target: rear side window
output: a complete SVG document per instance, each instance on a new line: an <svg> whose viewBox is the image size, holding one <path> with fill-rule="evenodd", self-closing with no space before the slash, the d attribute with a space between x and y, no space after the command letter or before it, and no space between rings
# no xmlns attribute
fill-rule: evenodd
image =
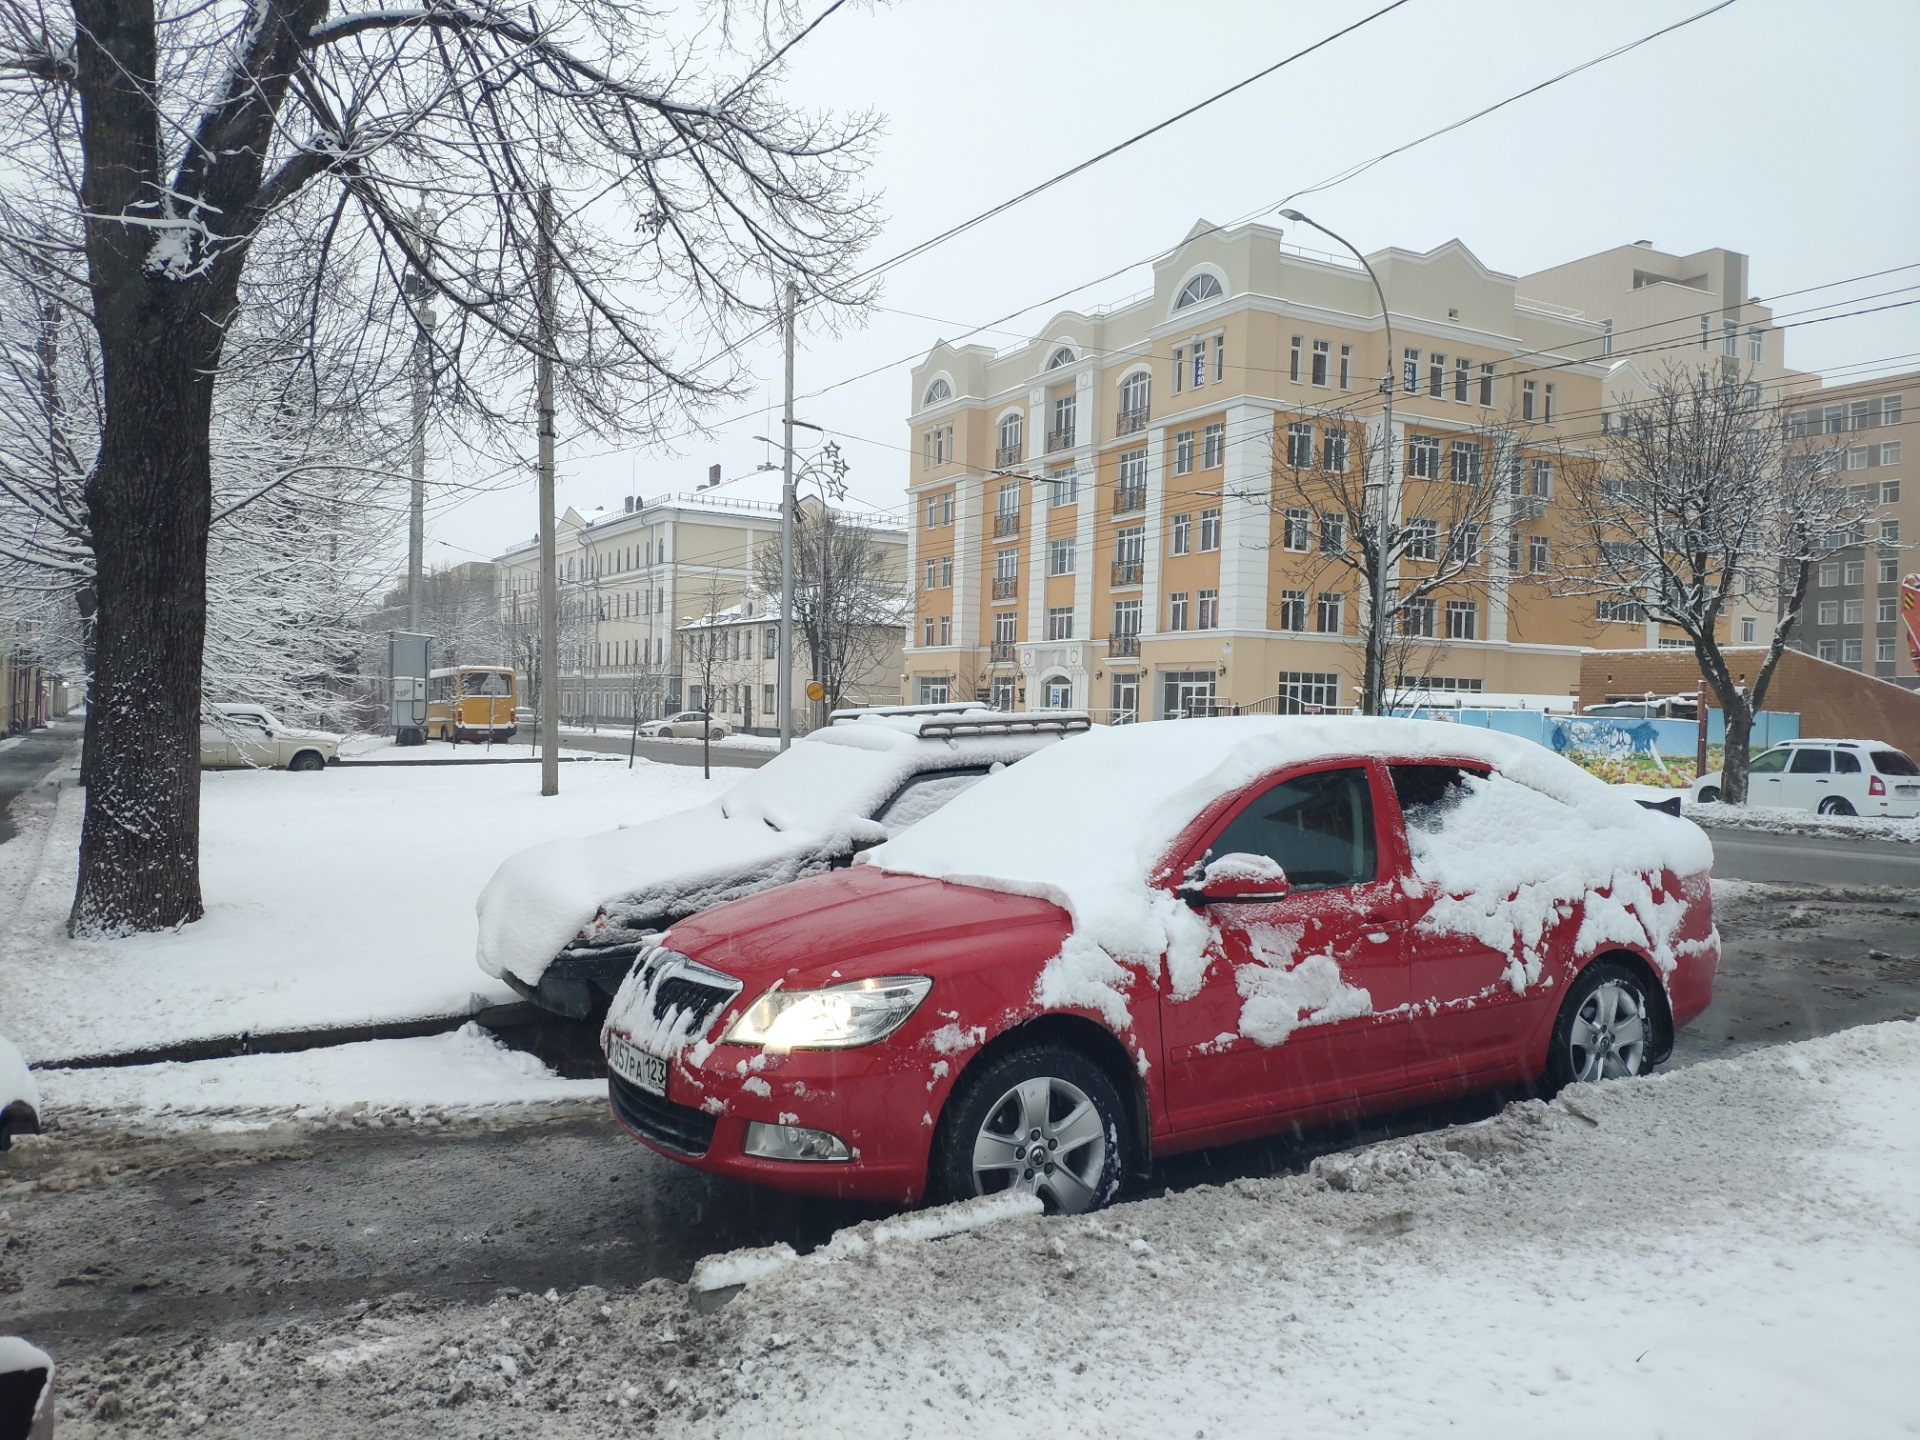
<svg viewBox="0 0 1920 1440"><path fill-rule="evenodd" d="M1393 765L1388 768L1395 794L1407 824L1427 829L1439 829L1445 815L1468 793L1465 781L1470 774L1485 779L1486 772L1467 769L1458 765L1421 763Z"/></svg>
<svg viewBox="0 0 1920 1440"><path fill-rule="evenodd" d="M1920 775L1920 768L1913 759L1902 752L1891 750L1878 750L1870 752L1873 766L1880 774L1896 776L1913 776Z"/></svg>
<svg viewBox="0 0 1920 1440"><path fill-rule="evenodd" d="M932 772L910 777L883 805L874 818L885 827L890 837L898 834L941 808L962 792L976 784L990 772L987 766L963 769Z"/></svg>
<svg viewBox="0 0 1920 1440"><path fill-rule="evenodd" d="M1835 773L1857 774L1861 772L1861 766L1858 756L1848 751L1834 751L1833 756L1833 768Z"/></svg>
<svg viewBox="0 0 1920 1440"><path fill-rule="evenodd" d="M1225 828L1209 848L1209 858L1239 853L1266 856L1280 865L1295 892L1341 887L1371 881L1376 875L1376 844L1368 771L1357 767L1302 775L1274 785L1246 806Z"/></svg>
<svg viewBox="0 0 1920 1440"><path fill-rule="evenodd" d="M1794 751L1789 773L1798 774L1819 774L1830 773L1832 753L1824 749L1802 748Z"/></svg>
<svg viewBox="0 0 1920 1440"><path fill-rule="evenodd" d="M1774 774L1784 772L1789 759L1794 752L1786 749L1776 749L1764 753L1752 761L1749 767L1749 774Z"/></svg>

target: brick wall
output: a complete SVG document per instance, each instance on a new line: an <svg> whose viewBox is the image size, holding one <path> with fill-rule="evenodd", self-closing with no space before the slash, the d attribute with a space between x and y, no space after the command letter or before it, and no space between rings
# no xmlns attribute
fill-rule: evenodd
<svg viewBox="0 0 1920 1440"><path fill-rule="evenodd" d="M1800 714L1800 736L1872 739L1884 741L1920 758L1920 693L1790 649L1781 656L1763 703L1766 710ZM1672 694L1693 692L1703 678L1692 650L1591 651L1582 656L1580 705L1603 704L1609 695ZM1766 654L1763 648L1729 648L1723 652L1735 677L1750 684ZM1709 688L1709 703L1717 706Z"/></svg>

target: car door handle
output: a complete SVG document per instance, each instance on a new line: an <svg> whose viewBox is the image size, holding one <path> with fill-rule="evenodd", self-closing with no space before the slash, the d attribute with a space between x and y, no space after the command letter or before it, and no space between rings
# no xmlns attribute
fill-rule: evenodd
<svg viewBox="0 0 1920 1440"><path fill-rule="evenodd" d="M1365 937L1369 943L1378 944L1384 944L1391 938L1388 930L1374 930L1366 933Z"/></svg>

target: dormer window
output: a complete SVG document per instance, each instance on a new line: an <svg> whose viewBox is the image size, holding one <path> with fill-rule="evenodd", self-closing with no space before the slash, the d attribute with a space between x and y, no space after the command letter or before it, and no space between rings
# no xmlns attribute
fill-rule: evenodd
<svg viewBox="0 0 1920 1440"><path fill-rule="evenodd" d="M1189 280L1179 293L1174 306L1176 311L1220 297L1224 291L1218 279L1211 274L1202 273Z"/></svg>
<svg viewBox="0 0 1920 1440"><path fill-rule="evenodd" d="M948 400L952 397L951 387L945 378L938 378L927 389L923 402L923 408L932 406Z"/></svg>
<svg viewBox="0 0 1920 1440"><path fill-rule="evenodd" d="M1050 370L1072 364L1076 358L1071 347L1061 346L1054 351L1050 357L1046 368Z"/></svg>

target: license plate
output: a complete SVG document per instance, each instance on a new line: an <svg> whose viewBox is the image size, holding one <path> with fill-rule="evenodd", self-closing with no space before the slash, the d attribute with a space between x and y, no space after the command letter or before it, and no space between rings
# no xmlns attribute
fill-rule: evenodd
<svg viewBox="0 0 1920 1440"><path fill-rule="evenodd" d="M667 1086L668 1060L642 1050L628 1041L616 1036L612 1038L608 1057L610 1068L628 1081L653 1094L665 1097Z"/></svg>
<svg viewBox="0 0 1920 1440"><path fill-rule="evenodd" d="M1920 796L1920 786L1906 785L1900 785L1895 787L1896 796L1905 798L1910 797Z"/></svg>

